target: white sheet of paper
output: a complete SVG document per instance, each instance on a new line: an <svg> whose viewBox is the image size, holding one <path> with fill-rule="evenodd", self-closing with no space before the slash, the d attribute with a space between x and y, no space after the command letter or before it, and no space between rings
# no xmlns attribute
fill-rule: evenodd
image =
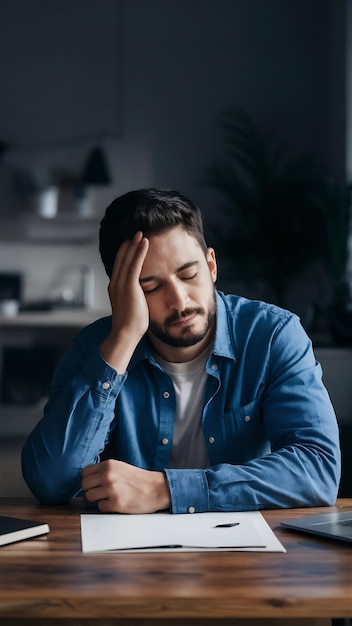
<svg viewBox="0 0 352 626"><path fill-rule="evenodd" d="M281 544L260 512L178 514L160 513L140 515L106 514L81 514L81 536L83 552L128 551L138 552L193 551L252 551L287 552ZM235 526L215 528L219 524L228 523L239 523Z"/></svg>

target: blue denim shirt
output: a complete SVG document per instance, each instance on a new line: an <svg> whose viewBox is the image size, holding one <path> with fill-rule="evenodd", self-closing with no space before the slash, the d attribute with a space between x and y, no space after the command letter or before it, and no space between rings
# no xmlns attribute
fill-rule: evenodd
<svg viewBox="0 0 352 626"><path fill-rule="evenodd" d="M323 385L321 367L316 361L310 342L296 315L272 305L217 292L216 332L212 352L206 364L207 380L202 418L202 426L211 466L205 469L169 469L175 409L175 396L172 381L156 362L147 335L141 340L125 373L120 375L103 360L98 349L111 328L111 317L103 318L81 330L57 367L43 417L28 438L22 453L23 474L28 486L39 500L48 503L59 503L81 494L81 470L105 458L116 458L145 469L165 471L170 490L172 513L215 511L254 510L265 508L332 505L336 498L340 475L340 455L337 422L327 391Z"/></svg>

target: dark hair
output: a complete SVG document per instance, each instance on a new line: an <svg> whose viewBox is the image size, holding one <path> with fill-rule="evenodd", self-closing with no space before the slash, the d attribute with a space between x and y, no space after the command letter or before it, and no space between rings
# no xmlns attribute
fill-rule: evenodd
<svg viewBox="0 0 352 626"><path fill-rule="evenodd" d="M160 188L149 188L129 192L115 199L107 208L104 216L100 224L99 239L99 250L107 275L111 277L114 262L117 252L123 241L131 239L137 231L142 231L145 236L149 237L176 226L183 226L187 232L195 237L205 253L207 247L204 237L202 216L199 208L179 192Z"/></svg>

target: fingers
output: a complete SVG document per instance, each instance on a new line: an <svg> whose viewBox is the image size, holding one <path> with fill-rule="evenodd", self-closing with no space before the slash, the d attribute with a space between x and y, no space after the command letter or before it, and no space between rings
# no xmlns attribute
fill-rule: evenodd
<svg viewBox="0 0 352 626"><path fill-rule="evenodd" d="M138 231L131 240L124 241L117 253L108 290L112 312L112 330L110 340L102 346L103 356L112 367L119 368L128 366L129 359L137 344L148 328L149 320L149 312L145 296L140 283L140 276L149 246L149 240L143 236L142 232ZM121 339L121 332L130 337L126 346L128 353L124 350L123 358L121 363L121 353L115 352L118 346L116 342L117 338Z"/></svg>
<svg viewBox="0 0 352 626"><path fill-rule="evenodd" d="M100 463L95 465L87 466L82 472L81 476L82 478L82 488L85 493L87 498L89 501L93 500L91 493L88 497L88 493L95 489L99 488L101 484L100 469Z"/></svg>
<svg viewBox="0 0 352 626"><path fill-rule="evenodd" d="M82 488L85 495L85 499L89 502L98 502L105 499L108 495L109 484L106 477L106 473L104 470L104 463L97 463L97 464L88 466L84 468L81 475L82 479Z"/></svg>
<svg viewBox="0 0 352 626"><path fill-rule="evenodd" d="M124 286L125 286L127 282L134 278L140 279L139 278L143 263L149 246L149 242L139 230L134 236L133 239L123 242L117 253L113 268L111 279L111 283L115 284L117 280Z"/></svg>
<svg viewBox="0 0 352 626"><path fill-rule="evenodd" d="M138 341L147 329L149 322L149 314L143 291L140 284L140 276L142 268L149 246L149 240L144 237L142 233L138 231L131 240L124 241L117 253L108 290L113 317L112 326L115 335L129 328L131 332L132 343L134 338Z"/></svg>
<svg viewBox="0 0 352 626"><path fill-rule="evenodd" d="M82 487L87 502L97 502L99 510L106 512L116 512L133 514L144 513L149 513L168 508L170 504L170 495L166 479L163 472L152 471L141 469L121 461L111 459L85 468L82 472Z"/></svg>
<svg viewBox="0 0 352 626"><path fill-rule="evenodd" d="M93 464L88 466L83 469L81 473L82 481L82 487L84 482L86 488L89 485L93 484L95 480L97 480L99 473L100 463L96 463L98 464Z"/></svg>
<svg viewBox="0 0 352 626"><path fill-rule="evenodd" d="M99 509L103 512L119 512L118 500L114 492L114 485L117 477L113 478L119 462L110 460L88 466L82 470L82 487L86 501L90 503L96 502Z"/></svg>

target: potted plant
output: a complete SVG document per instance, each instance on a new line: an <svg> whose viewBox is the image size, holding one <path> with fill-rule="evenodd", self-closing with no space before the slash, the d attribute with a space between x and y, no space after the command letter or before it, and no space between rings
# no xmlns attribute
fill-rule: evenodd
<svg viewBox="0 0 352 626"><path fill-rule="evenodd" d="M220 258L226 260L232 279L250 284L259 283L266 289L267 297L281 306L285 306L289 290L296 281L304 278L305 274L315 263L320 262L325 268L336 301L338 290L345 276L348 251L348 241L350 189L328 180L323 174L314 159L308 156L289 158L284 147L274 141L271 135L262 132L247 113L232 106L219 117L219 125L225 138L225 152L222 158L215 160L205 171L202 182L218 191L223 200L224 225L213 224L212 229Z"/></svg>
<svg viewBox="0 0 352 626"><path fill-rule="evenodd" d="M330 300L325 306L329 329L335 345L352 345L352 303L351 282L352 278L347 271L349 255L349 238L351 231L351 185L340 185L328 179L321 179L314 198L323 226L321 245L321 260L325 268L330 286Z"/></svg>

